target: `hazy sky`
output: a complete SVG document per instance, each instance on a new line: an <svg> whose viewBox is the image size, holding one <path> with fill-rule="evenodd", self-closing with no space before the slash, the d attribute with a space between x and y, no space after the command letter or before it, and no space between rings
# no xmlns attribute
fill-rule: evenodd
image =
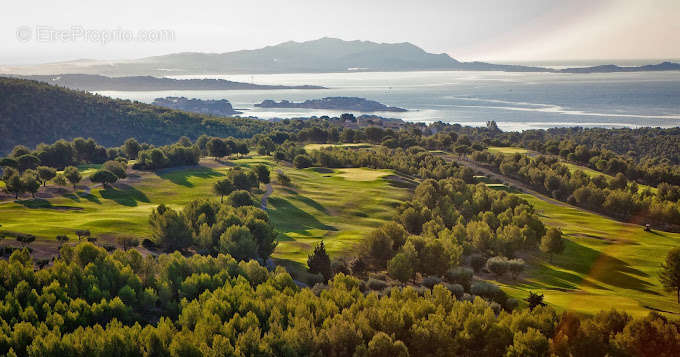
<svg viewBox="0 0 680 357"><path fill-rule="evenodd" d="M446 0L380 0L308 1L292 0L206 1L202 0L162 1L137 0L93 1L4 1L0 8L0 64L37 63L85 58L104 59L124 59L187 51L218 52L257 48L290 40L303 41L327 36L351 40L357 39L381 42L410 42L430 52L445 52L457 59L501 62L596 59L663 59L680 58L680 0ZM106 31L112 37L115 31L129 32L171 30L175 39L153 42L115 40L105 43L83 39L82 30ZM37 40L38 33L75 33L76 39Z"/></svg>

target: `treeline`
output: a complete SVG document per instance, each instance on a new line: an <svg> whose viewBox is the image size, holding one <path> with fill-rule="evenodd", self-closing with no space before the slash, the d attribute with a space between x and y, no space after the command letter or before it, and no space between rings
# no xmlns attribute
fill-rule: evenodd
<svg viewBox="0 0 680 357"><path fill-rule="evenodd" d="M590 177L580 170L572 171L555 157L538 156L533 158L525 155L514 155L492 154L485 151L473 153L472 158L507 176L519 179L534 189L559 200L565 201L625 221L635 219L635 223L652 225L669 231L680 231L680 205L677 200L676 192L671 188L659 190L654 194L649 190L641 190L635 182L629 182L621 172L610 180L602 176Z"/></svg>
<svg viewBox="0 0 680 357"><path fill-rule="evenodd" d="M535 149L546 154L558 155L563 159L574 162L611 175L615 175L622 172L629 180L652 186L656 186L664 183L668 185L676 186L680 185L680 166L671 164L667 160L651 159L635 160L636 154L620 155L605 149L590 148L584 145L576 145L571 141L555 142L557 141L548 141L545 145L541 145Z"/></svg>
<svg viewBox="0 0 680 357"><path fill-rule="evenodd" d="M310 289L297 287L290 275L280 268L270 272L255 261L239 262L226 255L184 257L178 253L144 257L135 250L110 253L89 243L82 243L74 247L66 245L52 265L36 271L27 250L16 251L8 260L0 260L0 354L12 356L86 356L99 355L138 356L142 355L193 356L208 355L259 356L306 355L348 356L469 355L502 356L594 355L673 356L680 353L680 325L654 313L640 319L614 311L600 313L590 319L570 314L558 315L549 308L537 306L532 310L496 311L484 300L461 301L440 284L422 292L412 288L395 288L384 294L364 291L359 280L339 273L318 296Z"/></svg>

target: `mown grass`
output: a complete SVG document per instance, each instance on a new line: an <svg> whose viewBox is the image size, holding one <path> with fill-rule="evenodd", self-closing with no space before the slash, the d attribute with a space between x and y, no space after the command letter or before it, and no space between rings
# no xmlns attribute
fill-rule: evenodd
<svg viewBox="0 0 680 357"><path fill-rule="evenodd" d="M391 219L395 206L408 197L408 190L397 186L385 177L395 174L389 170L375 170L362 168L336 169L312 168L299 170L275 162L269 157L257 156L218 163L212 160L202 160L202 166L164 169L154 172L135 172L128 178L107 189L85 181L74 194L69 186L50 199L22 199L0 203L0 222L3 230L34 234L39 239L53 240L57 235L66 234L73 238L75 230L88 229L95 236L133 235L142 238L150 237L148 215L160 202L179 210L192 199L215 198L211 191L214 182L224 177L231 166L249 166L260 164L269 165L274 182L277 170L282 170L292 179L293 185L288 187L275 184L273 193L269 200L268 211L275 226L280 232L281 241L274 255L278 259L290 259L299 263L306 263L306 257L316 244L323 238L331 255L346 254L373 228ZM84 178L96 170L98 166L80 166Z"/></svg>
<svg viewBox="0 0 680 357"><path fill-rule="evenodd" d="M96 236L134 235L143 238L150 236L148 216L153 208L162 202L174 208L180 208L192 199L214 197L211 191L212 183L224 176L230 166L210 165L215 167L200 166L168 169L151 172L133 173L128 179L123 180L109 188L93 185L87 181L74 193L69 185L62 192L51 198L34 200L26 198L14 201L0 203L0 222L5 230L34 234L40 239L54 239L56 235L65 234L72 236L75 230L88 229ZM95 166L80 166L81 173L86 177L98 168ZM235 165L248 165L250 160L236 160ZM203 164L211 164L210 160L203 160ZM88 190L84 189L84 185L88 185Z"/></svg>
<svg viewBox="0 0 680 357"><path fill-rule="evenodd" d="M335 147L347 147L359 149L362 148L366 148L374 146L373 144L367 143L345 143L343 144L309 144L305 145L304 149L308 152L310 152L316 150L320 150L324 148Z"/></svg>
<svg viewBox="0 0 680 357"><path fill-rule="evenodd" d="M491 153L516 154L517 153L522 154L526 154L530 152L528 149L516 147L499 147L491 146L486 149Z"/></svg>
<svg viewBox="0 0 680 357"><path fill-rule="evenodd" d="M394 185L387 177L395 174L390 170L375 170L362 168L340 169L311 168L300 170L287 167L278 167L292 179L292 187L276 185L270 198L268 208L271 219L281 233L281 240L275 252L274 257L305 263L308 255L316 244L323 239L330 256L337 256L347 254L373 229L393 217L395 207L402 201L408 198L408 190Z"/></svg>
<svg viewBox="0 0 680 357"><path fill-rule="evenodd" d="M545 295L545 301L559 310L567 310L591 314L604 309L617 308L636 315L642 315L654 310L674 314L680 313L680 306L676 303L674 293L664 291L658 278L661 263L670 249L680 244L680 234L661 232L644 232L641 226L623 223L570 206L547 202L528 194L520 194L523 198L533 204L546 224L558 227L564 232L567 240L565 251L550 262L541 252L527 258L530 266L525 278L519 283L505 281L501 284L509 294L519 299L525 299L529 291L539 291Z"/></svg>

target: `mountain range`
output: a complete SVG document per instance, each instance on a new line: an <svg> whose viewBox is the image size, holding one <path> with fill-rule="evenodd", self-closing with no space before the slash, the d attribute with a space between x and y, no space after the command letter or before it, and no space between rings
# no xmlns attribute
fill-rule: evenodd
<svg viewBox="0 0 680 357"><path fill-rule="evenodd" d="M69 73L96 74L112 76L128 76L149 75L160 76L190 74L255 74L278 73L313 73L367 71L408 71L431 70L539 72L588 73L671 70L680 70L680 64L668 62L655 65L635 67L621 67L613 65L577 68L568 68L559 70L541 67L496 64L481 62L461 62L444 53L437 54L429 53L410 43L379 43L368 41L346 41L335 38L322 38L317 40L302 42L286 42L253 50L245 50L222 53L208 53L188 52L121 61L106 61L84 60L54 63L30 66L0 67L0 73L27 74L42 74Z"/></svg>

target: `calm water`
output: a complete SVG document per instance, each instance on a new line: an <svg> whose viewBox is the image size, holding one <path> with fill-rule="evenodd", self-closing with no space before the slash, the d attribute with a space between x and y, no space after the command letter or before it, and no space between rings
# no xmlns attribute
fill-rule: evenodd
<svg viewBox="0 0 680 357"><path fill-rule="evenodd" d="M400 118L411 121L440 121L478 126L494 119L502 130L514 130L568 126L609 127L632 127L649 126L672 127L680 125L680 72L591 74L572 74L434 71L430 72L395 72L253 75L180 76L174 78L217 78L261 84L320 85L331 88L326 90L178 91L157 91L135 92L108 91L98 92L103 95L149 102L158 97L173 96L206 99L229 99L235 108L244 110L243 116L254 116L267 119L276 117L285 118L318 115L337 115L342 112L321 110L253 108L254 104L266 99L299 101L330 96L357 96L408 109L407 113L375 113L383 116Z"/></svg>

